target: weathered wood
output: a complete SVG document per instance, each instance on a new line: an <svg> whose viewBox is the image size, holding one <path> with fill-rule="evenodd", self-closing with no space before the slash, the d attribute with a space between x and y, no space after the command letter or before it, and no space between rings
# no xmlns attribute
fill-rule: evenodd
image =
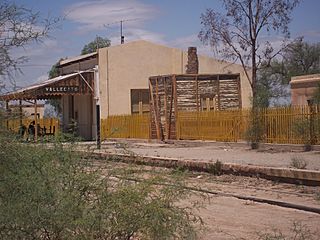
<svg viewBox="0 0 320 240"><path fill-rule="evenodd" d="M169 122L168 135L168 139L171 139L171 128L172 130L171 126L174 124L172 123L176 121L172 119L173 106L174 98L174 91L173 82L171 82L171 100L170 104L169 117Z"/></svg>
<svg viewBox="0 0 320 240"><path fill-rule="evenodd" d="M154 93L153 86L150 80L149 85L150 93L152 106L153 116L152 120L153 119L154 120L156 129L157 138L159 138L160 134L160 130L158 129L159 127L157 113L158 109L157 111L154 98Z"/></svg>
<svg viewBox="0 0 320 240"><path fill-rule="evenodd" d="M217 87L218 101L218 110L221 110L221 101L220 86L220 80L218 75L217 80Z"/></svg>
<svg viewBox="0 0 320 240"><path fill-rule="evenodd" d="M158 117L158 126L160 133L160 138L170 139L174 136L179 138L179 127L177 119L178 119L178 111L198 111L207 109L207 111L227 109L236 109L241 107L239 81L240 81L239 74L226 74L220 75L198 74L180 74L176 75L170 75L151 77L149 82L153 87L152 93L154 97L152 101L155 106L153 110L157 112L157 117L153 113L154 118ZM157 125L155 119L150 120ZM157 138L159 139L159 134L157 134Z"/></svg>
<svg viewBox="0 0 320 240"><path fill-rule="evenodd" d="M37 101L35 98L34 103L34 110L35 124L34 128L35 130L34 141L37 142L38 134L38 126L37 111Z"/></svg>
<svg viewBox="0 0 320 240"><path fill-rule="evenodd" d="M239 108L242 108L242 98L241 87L240 74L237 79L238 85L237 83L238 88L239 100Z"/></svg>
<svg viewBox="0 0 320 240"><path fill-rule="evenodd" d="M166 78L163 79L164 96L164 110L165 124L164 122L165 127L165 131L164 136L165 134L165 139L168 140L168 129L169 131L168 123L169 125L168 120L170 119L168 119L167 98L167 93L166 89L167 87L166 82Z"/></svg>

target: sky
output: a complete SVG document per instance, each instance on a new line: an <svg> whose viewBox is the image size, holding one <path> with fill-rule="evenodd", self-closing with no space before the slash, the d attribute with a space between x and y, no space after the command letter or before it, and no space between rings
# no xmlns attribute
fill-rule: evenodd
<svg viewBox="0 0 320 240"><path fill-rule="evenodd" d="M112 46L120 44L120 25L119 21L123 20L123 33L126 42L143 39L167 46L185 50L190 46L197 46L199 54L213 56L211 49L200 42L197 36L201 29L200 16L208 7L223 12L221 1L216 0L95 0L16 0L15 3L40 13L41 17L62 17L63 19L56 28L50 33L50 37L39 44L31 44L12 53L16 56L26 56L29 60L20 67L23 72L15 77L17 85L21 87L47 79L48 72L53 64L61 58L70 57L79 55L83 46L94 39L97 35L109 38ZM290 30L292 38L303 36L307 42L320 42L320 0L303 0L293 12ZM276 43L280 39L275 35L267 37Z"/></svg>

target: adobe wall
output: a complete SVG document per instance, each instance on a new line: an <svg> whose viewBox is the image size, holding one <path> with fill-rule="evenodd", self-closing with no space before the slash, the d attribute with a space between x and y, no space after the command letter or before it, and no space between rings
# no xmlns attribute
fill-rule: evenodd
<svg viewBox="0 0 320 240"><path fill-rule="evenodd" d="M186 68L188 53L179 49L171 48L151 43L146 41L141 40L121 45L100 49L98 53L100 88L101 110L101 118L105 118L109 115L131 114L130 89L149 89L148 80L150 76L170 74L182 74L186 72ZM248 81L241 66L203 56L198 56L199 64L199 73L209 74L240 73L241 83L242 107L245 108L250 106L251 89Z"/></svg>
<svg viewBox="0 0 320 240"><path fill-rule="evenodd" d="M319 85L320 83L320 74L315 74L311 75L306 75L302 76L292 77L290 82L291 90L291 101L292 105L307 105L308 103L307 101L312 98L315 91Z"/></svg>

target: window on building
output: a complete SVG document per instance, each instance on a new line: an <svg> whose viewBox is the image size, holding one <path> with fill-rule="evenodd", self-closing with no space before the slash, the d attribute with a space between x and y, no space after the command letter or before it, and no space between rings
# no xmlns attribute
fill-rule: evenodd
<svg viewBox="0 0 320 240"><path fill-rule="evenodd" d="M216 103L217 99L216 95L212 94L204 94L200 96L201 98L201 111L215 111L216 109Z"/></svg>
<svg viewBox="0 0 320 240"><path fill-rule="evenodd" d="M149 98L149 90L147 89L131 89L131 113L134 114L140 114L147 113L150 111Z"/></svg>

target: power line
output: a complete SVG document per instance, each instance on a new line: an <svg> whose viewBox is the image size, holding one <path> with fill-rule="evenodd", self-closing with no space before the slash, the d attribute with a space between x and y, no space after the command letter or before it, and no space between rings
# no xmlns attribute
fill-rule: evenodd
<svg viewBox="0 0 320 240"><path fill-rule="evenodd" d="M23 64L21 65L17 65L20 67L48 67L49 65L49 67L53 65L41 64Z"/></svg>

